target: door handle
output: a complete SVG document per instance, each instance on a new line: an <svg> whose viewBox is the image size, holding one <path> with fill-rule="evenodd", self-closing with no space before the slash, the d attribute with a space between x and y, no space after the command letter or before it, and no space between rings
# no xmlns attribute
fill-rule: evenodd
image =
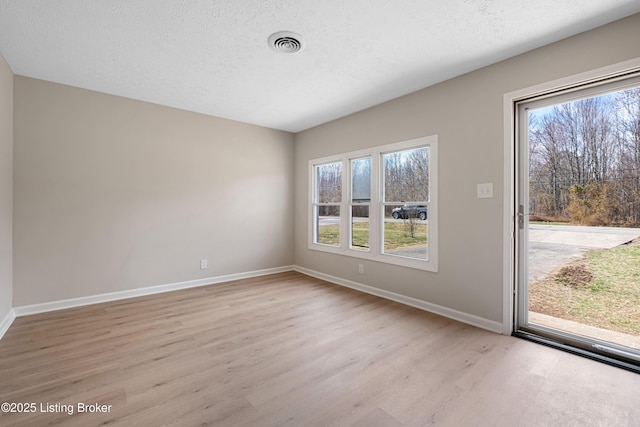
<svg viewBox="0 0 640 427"><path fill-rule="evenodd" d="M525 217L524 210L524 206L519 204L517 216L518 218L518 228L522 230L523 228L524 230L524 215Z"/></svg>

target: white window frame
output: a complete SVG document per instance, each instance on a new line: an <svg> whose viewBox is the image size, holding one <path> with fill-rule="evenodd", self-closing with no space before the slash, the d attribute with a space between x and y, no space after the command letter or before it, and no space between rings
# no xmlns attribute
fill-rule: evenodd
<svg viewBox="0 0 640 427"><path fill-rule="evenodd" d="M396 265L438 273L438 135L424 137L346 153L309 160L309 192L308 249ZM427 259L424 260L383 253L384 217L383 173L382 156L389 153L414 149L429 146L429 199L426 204L428 211L428 230ZM317 204L316 177L316 166L335 162L342 162L342 199L340 205L340 245L336 246L316 243L317 224L315 220L315 213ZM360 204L352 202L351 161L371 156L371 201L363 204L369 206L369 251L358 248L351 248L351 206Z"/></svg>

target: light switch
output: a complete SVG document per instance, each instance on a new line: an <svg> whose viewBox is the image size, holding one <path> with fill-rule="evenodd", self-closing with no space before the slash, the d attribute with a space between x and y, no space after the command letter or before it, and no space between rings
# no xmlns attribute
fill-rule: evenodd
<svg viewBox="0 0 640 427"><path fill-rule="evenodd" d="M477 198L493 198L493 183L484 183L482 184L477 184Z"/></svg>

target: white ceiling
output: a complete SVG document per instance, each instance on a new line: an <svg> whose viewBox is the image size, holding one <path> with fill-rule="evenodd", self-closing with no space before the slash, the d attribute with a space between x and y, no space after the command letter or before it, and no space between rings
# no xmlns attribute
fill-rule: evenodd
<svg viewBox="0 0 640 427"><path fill-rule="evenodd" d="M495 62L590 29L640 11L639 0L225 0L63 0L0 0L0 51L16 74L294 132L300 131L386 101ZM268 36L283 29L302 35L307 48L296 54L276 53L267 46Z"/></svg>

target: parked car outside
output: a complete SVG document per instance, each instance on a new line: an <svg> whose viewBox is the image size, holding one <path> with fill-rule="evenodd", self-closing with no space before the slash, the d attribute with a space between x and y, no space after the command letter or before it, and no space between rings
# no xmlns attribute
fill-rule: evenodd
<svg viewBox="0 0 640 427"><path fill-rule="evenodd" d="M395 219L403 218L401 219L418 218L424 221L427 217L427 209L425 206L407 205L406 204L401 207L395 208L392 211L392 217Z"/></svg>

